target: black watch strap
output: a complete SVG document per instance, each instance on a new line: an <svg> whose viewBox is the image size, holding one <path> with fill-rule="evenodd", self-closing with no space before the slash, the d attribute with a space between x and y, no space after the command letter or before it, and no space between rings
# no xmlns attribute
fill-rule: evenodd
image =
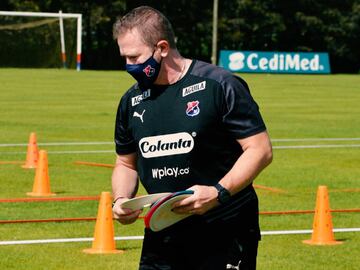
<svg viewBox="0 0 360 270"><path fill-rule="evenodd" d="M214 187L217 189L218 193L218 195L217 199L221 205L222 204L223 204L230 200L231 196L230 192L220 184L218 182Z"/></svg>

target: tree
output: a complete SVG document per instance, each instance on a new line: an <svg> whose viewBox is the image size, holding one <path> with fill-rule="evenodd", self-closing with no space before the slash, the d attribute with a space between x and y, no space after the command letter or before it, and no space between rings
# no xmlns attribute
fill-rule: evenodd
<svg viewBox="0 0 360 270"><path fill-rule="evenodd" d="M172 23L177 41L177 46L183 55L189 57L195 57L195 58L208 61L211 55L211 47L212 41L211 37L212 33L212 1L207 1L195 0L191 1L185 0L179 0L175 1L167 0L160 1L154 0L143 1L135 0L127 1L127 10L130 10L141 5L148 5L161 11L170 21Z"/></svg>
<svg viewBox="0 0 360 270"><path fill-rule="evenodd" d="M333 72L359 72L360 64L360 0L300 0L296 1L280 0L221 0L219 6L218 49L244 50L325 52L329 53ZM81 0L77 1L65 0L1 0L0 9L5 10L12 10L54 12L60 11L83 14L83 68L94 69L118 69L124 67L124 61L120 58L116 42L112 38L112 26L117 17L140 5L149 5L162 11L172 22L177 40L177 45L182 54L187 57L210 61L211 57L212 35L212 9L213 1L190 0L149 0L145 1L135 0ZM25 37L24 44L36 44L33 36ZM69 45L74 46L74 42Z"/></svg>
<svg viewBox="0 0 360 270"><path fill-rule="evenodd" d="M359 54L359 42L360 9L359 0L345 0L341 1L331 0L320 0L316 1L308 0L291 1L283 0L239 0L235 1L225 0L221 4L219 47L223 49L277 51L329 52L333 72L358 72L360 67Z"/></svg>

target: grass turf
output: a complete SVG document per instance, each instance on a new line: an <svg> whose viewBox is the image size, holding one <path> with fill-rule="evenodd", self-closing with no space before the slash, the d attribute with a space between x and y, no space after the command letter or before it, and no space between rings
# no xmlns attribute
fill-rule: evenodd
<svg viewBox="0 0 360 270"><path fill-rule="evenodd" d="M300 145L341 145L360 144L356 141L279 141L279 139L328 138L360 138L360 108L358 104L360 97L360 77L355 75L275 75L243 74L251 89L253 95L259 104L274 145L274 162L256 179L256 184L284 189L284 194L258 189L261 211L294 210L310 210L315 208L316 189L318 185L328 185L330 193L330 204L333 209L355 208L360 206L359 192L346 190L360 188L360 158L359 147L338 148L284 149L276 147ZM7 144L27 143L30 132L36 132L39 148L48 150L51 190L59 196L93 196L110 190L111 169L73 164L78 160L113 164L115 157L112 143L116 108L120 97L133 81L125 72L76 71L31 69L0 69L0 161L25 160L26 146L3 146ZM141 246L141 240L117 241L117 248L127 251L120 255L90 255L82 253L82 249L91 247L91 242L0 246L0 269L137 269ZM314 247L302 244L301 240L310 239L309 235L264 236L259 246L258 269L357 269L360 262L360 233L335 233L336 238L345 241L341 246ZM58 217L96 217L98 205L96 201L66 202L0 203L0 220L60 218ZM92 237L95 222L54 222L46 223L0 224L0 241L61 238ZM0 164L0 198L23 198L32 188L35 171L22 169L16 164ZM260 216L262 230L280 230L311 229L313 214L298 215ZM360 213L333 213L333 223L335 228L360 227ZM124 226L114 223L117 236L143 235L143 223L140 219L134 225ZM110 144L92 145L40 145L53 142L106 142ZM80 153L81 151L107 151L103 152ZM145 193L141 187L140 193Z"/></svg>

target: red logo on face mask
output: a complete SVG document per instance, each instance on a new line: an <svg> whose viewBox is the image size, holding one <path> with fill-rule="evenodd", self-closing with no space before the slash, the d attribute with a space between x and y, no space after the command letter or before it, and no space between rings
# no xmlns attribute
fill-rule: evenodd
<svg viewBox="0 0 360 270"><path fill-rule="evenodd" d="M147 67L143 69L143 71L146 75L148 77L152 77L154 75L155 71L155 69L149 65Z"/></svg>

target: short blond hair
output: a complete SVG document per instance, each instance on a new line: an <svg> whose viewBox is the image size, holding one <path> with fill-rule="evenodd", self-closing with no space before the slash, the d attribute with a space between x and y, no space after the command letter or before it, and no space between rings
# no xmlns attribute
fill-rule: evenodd
<svg viewBox="0 0 360 270"><path fill-rule="evenodd" d="M141 6L132 10L124 16L117 19L113 26L113 36L115 40L121 35L135 28L140 34L145 44L149 46L153 46L157 44L160 40L166 40L169 44L170 48L176 49L176 46L174 32L171 24L167 18L159 11L155 9L148 6Z"/></svg>

